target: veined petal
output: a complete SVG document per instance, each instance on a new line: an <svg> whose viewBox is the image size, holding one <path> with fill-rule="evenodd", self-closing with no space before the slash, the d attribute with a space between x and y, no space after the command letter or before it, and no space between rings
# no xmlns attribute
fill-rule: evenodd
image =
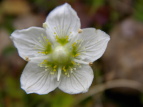
<svg viewBox="0 0 143 107"><path fill-rule="evenodd" d="M87 28L82 30L84 31L81 34L80 32L77 38L75 39L80 40L82 40L83 41L81 45L81 55L80 55L82 59L88 61L88 62L92 62L96 60L102 56L107 46L108 42L110 39L109 35L108 35L104 32L100 30L97 30L93 28Z"/></svg>
<svg viewBox="0 0 143 107"><path fill-rule="evenodd" d="M88 91L88 89L90 86L93 80L93 72L90 66L88 65L83 65L82 67L74 71L72 72L74 73L70 73L69 77L64 75L63 76L61 79L61 84L60 82L59 89L60 89L65 92L71 94L84 93Z"/></svg>
<svg viewBox="0 0 143 107"><path fill-rule="evenodd" d="M17 30L15 31L11 34L11 38L13 41L15 46L18 50L19 55L20 55L25 61L27 57L30 58L30 57L34 57L38 56L38 48L42 49L43 47L41 43L39 43L40 40L39 39L40 37L45 36L49 39L47 36L46 31L45 33L45 29L37 27L29 27L31 28L21 30Z"/></svg>
<svg viewBox="0 0 143 107"><path fill-rule="evenodd" d="M51 75L49 71L45 71L44 69L40 67L35 63L29 62L26 66L21 76L21 80L20 78L21 84L21 88L25 90L28 94L30 93L45 94L46 94L52 91L56 88L58 87L59 83L58 81L57 83L57 76L55 75Z"/></svg>
<svg viewBox="0 0 143 107"><path fill-rule="evenodd" d="M17 49L19 54L24 60L29 61L25 68L23 72L20 80L22 89L29 93L46 94L52 91L58 87L63 91L70 94L74 94L87 92L93 80L94 75L92 70L89 65L92 65L92 62L101 57L105 50L108 42L110 38L107 34L100 30L96 30L92 28L86 29L80 29L80 21L76 13L69 4L65 3L64 5L59 6L52 11L47 18L45 23L42 24L44 28L32 27L22 30L17 30L12 33L11 38L13 40L14 44Z"/></svg>
<svg viewBox="0 0 143 107"><path fill-rule="evenodd" d="M64 4L60 6L59 6L52 11L50 13L47 18L45 23L46 25L47 34L48 33L50 33L50 35L64 36L68 36L70 35L75 36L77 33L80 27L80 23L79 16L78 18L76 11L75 13L75 9L74 11L69 4L66 3Z"/></svg>

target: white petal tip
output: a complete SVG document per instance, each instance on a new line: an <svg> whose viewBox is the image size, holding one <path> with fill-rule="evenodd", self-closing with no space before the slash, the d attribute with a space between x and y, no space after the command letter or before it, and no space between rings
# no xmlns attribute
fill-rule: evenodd
<svg viewBox="0 0 143 107"><path fill-rule="evenodd" d="M84 90L76 92L67 92L65 93L72 94L77 94L84 93L88 92L88 89L84 89Z"/></svg>
<svg viewBox="0 0 143 107"><path fill-rule="evenodd" d="M29 89L30 88L21 87L21 89L22 89L27 93L25 94L30 94L35 93L40 95L47 94L47 93L37 91Z"/></svg>
<svg viewBox="0 0 143 107"><path fill-rule="evenodd" d="M107 42L108 41L110 40L110 36L108 34L103 31L99 29L97 29L97 34L103 36L101 37L106 38Z"/></svg>
<svg viewBox="0 0 143 107"><path fill-rule="evenodd" d="M67 3L65 3L62 5L69 6L71 5Z"/></svg>

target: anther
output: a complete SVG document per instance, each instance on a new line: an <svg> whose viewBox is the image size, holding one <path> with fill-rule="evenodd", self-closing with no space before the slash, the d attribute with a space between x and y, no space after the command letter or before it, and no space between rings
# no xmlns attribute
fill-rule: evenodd
<svg viewBox="0 0 143 107"><path fill-rule="evenodd" d="M83 31L84 30L80 29L79 28L78 33L82 33Z"/></svg>
<svg viewBox="0 0 143 107"><path fill-rule="evenodd" d="M65 66L61 69L65 72L66 72L66 70Z"/></svg>
<svg viewBox="0 0 143 107"><path fill-rule="evenodd" d="M27 61L30 61L29 57L25 57L26 62Z"/></svg>
<svg viewBox="0 0 143 107"><path fill-rule="evenodd" d="M57 68L57 65L54 65L53 69L54 67L54 69Z"/></svg>
<svg viewBox="0 0 143 107"><path fill-rule="evenodd" d="M73 61L70 62L74 65L75 65L75 62Z"/></svg>
<svg viewBox="0 0 143 107"><path fill-rule="evenodd" d="M89 65L92 66L93 66L93 62L89 62Z"/></svg>
<svg viewBox="0 0 143 107"><path fill-rule="evenodd" d="M47 28L49 26L45 23L43 23L43 28Z"/></svg>

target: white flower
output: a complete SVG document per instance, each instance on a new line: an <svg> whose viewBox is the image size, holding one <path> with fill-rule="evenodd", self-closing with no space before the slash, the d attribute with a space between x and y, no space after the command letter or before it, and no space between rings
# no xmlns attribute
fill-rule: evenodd
<svg viewBox="0 0 143 107"><path fill-rule="evenodd" d="M92 82L94 75L90 65L94 61L101 57L105 50L107 46L107 44L110 39L108 35L102 31L91 28L80 29L80 21L78 17L76 12L73 10L69 4L65 3L64 5L59 6L52 11L47 18L43 26L44 28L35 27L31 27L27 29L14 31L11 35L11 39L13 40L15 46L18 50L19 55L25 60L29 62L28 63L25 68L22 74L21 79L21 87L28 93L46 94L52 91L57 87L63 91L67 93L74 94L87 92Z"/></svg>

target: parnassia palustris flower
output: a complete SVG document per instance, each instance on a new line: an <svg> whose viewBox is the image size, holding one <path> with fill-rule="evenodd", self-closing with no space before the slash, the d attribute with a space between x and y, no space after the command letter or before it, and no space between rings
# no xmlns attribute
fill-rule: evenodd
<svg viewBox="0 0 143 107"><path fill-rule="evenodd" d="M46 94L52 91L57 87L63 91L70 94L74 94L87 92L93 80L94 74L93 76L93 71L90 66L90 64L102 56L107 46L108 42L110 38L107 34L100 30L93 28L88 28L80 29L80 20L77 15L77 13L73 10L69 4L66 3L57 7L52 11L50 13L47 17L45 23L43 23L43 28L37 27L31 27L27 29L19 30L14 31L11 35L11 39L13 40L15 46L18 50L19 55L28 62L23 72L20 80L21 82L21 88L25 90L28 93Z"/></svg>

